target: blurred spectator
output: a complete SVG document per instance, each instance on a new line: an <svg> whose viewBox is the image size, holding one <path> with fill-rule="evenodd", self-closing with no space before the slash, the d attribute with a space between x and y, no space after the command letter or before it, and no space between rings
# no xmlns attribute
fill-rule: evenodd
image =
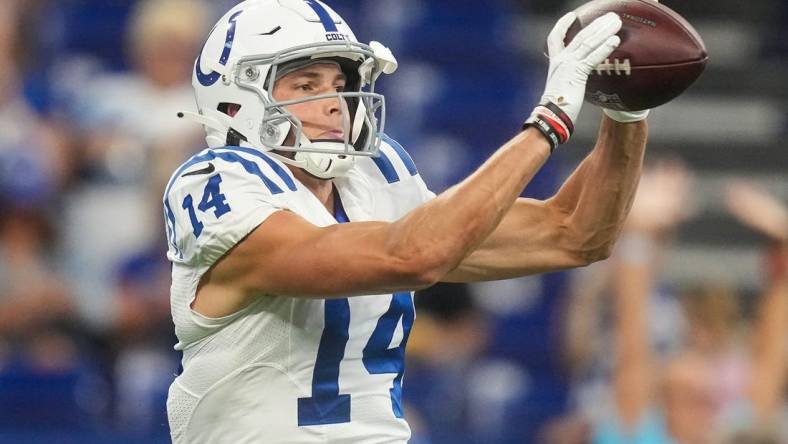
<svg viewBox="0 0 788 444"><path fill-rule="evenodd" d="M433 444L489 444L503 442L509 433L506 426L507 409L524 391L525 380L523 372L513 363L483 356L489 336L488 321L476 305L469 285L441 283L415 294L417 321L408 341L407 376L407 388L404 392L407 414L413 417L414 441Z"/></svg>
<svg viewBox="0 0 788 444"><path fill-rule="evenodd" d="M72 309L68 292L62 283L61 279L46 258L48 243L51 239L51 230L40 211L8 208L0 220L0 340L10 338L22 343L26 337L36 334L49 325L69 318Z"/></svg>
<svg viewBox="0 0 788 444"><path fill-rule="evenodd" d="M201 127L177 119L177 111L195 109L191 79L195 59L212 13L205 2L198 0L145 0L137 3L132 10L126 34L126 50L132 72L101 74L91 79L91 88L78 91L78 100L72 118L80 128L83 145L82 183L69 195L65 231L70 274L78 291L81 314L110 346L105 359L112 363L111 375L115 397L115 413L120 427L142 433L167 433L164 405L167 388L178 365L169 313L169 266L165 258L160 196L172 170L193 153L203 148Z"/></svg>
<svg viewBox="0 0 788 444"><path fill-rule="evenodd" d="M68 180L69 170L68 154L61 136L35 112L25 98L23 93L22 76L18 69L20 49L19 16L21 3L14 0L0 2L0 189L5 199L15 206L32 207L46 207L55 193Z"/></svg>
<svg viewBox="0 0 788 444"><path fill-rule="evenodd" d="M740 222L756 231L771 242L764 255L763 270L764 289L759 303L753 328L750 357L752 362L752 370L747 386L748 398L742 407L732 412L726 417L728 427L723 430L731 443L749 442L785 442L788 438L788 430L785 419L785 395L788 372L788 353L786 349L788 332L788 207L769 194L754 186L743 182L733 182L728 185L726 192L726 202L728 209Z"/></svg>
<svg viewBox="0 0 788 444"><path fill-rule="evenodd" d="M616 313L611 294L617 272L615 259L611 259L576 273L568 308L565 333L566 340L565 353L574 380L573 399L583 416L594 422L607 413L599 405L609 405L609 384L614 370L613 361L609 358L614 355L614 324ZM680 164L660 164L645 173L641 180L640 188L629 217L628 226L618 243L616 256L627 254L638 260L659 261L663 250L652 251L651 244L666 245L670 238L672 228L691 213L691 203L687 201L690 177ZM646 339L657 361L665 361L681 349L686 333L688 320L678 296L673 289L665 285L649 286L650 295L644 300L648 310ZM651 239L651 233L660 238Z"/></svg>
<svg viewBox="0 0 788 444"><path fill-rule="evenodd" d="M81 91L76 119L87 132L87 159L93 172L101 178L122 183L149 180L155 186L160 186L169 176L169 172L202 145L202 129L197 126L177 119L176 112L195 109L190 82L195 60L210 18L207 5L199 0L148 0L139 2L132 12L126 38L126 51L132 71L127 73L100 75L93 79L91 89Z"/></svg>
<svg viewBox="0 0 788 444"><path fill-rule="evenodd" d="M55 232L48 219L48 213L59 184L57 154L60 147L55 136L42 120L30 108L22 96L15 56L17 40L16 20L18 3L11 1L0 3L0 205L4 209L0 215L0 341L10 338L19 339L40 330L41 326L67 317L71 308L69 294L51 259L54 250Z"/></svg>
<svg viewBox="0 0 788 444"><path fill-rule="evenodd" d="M740 338L743 331L733 295L721 291L688 293L685 306L689 327L683 346L675 353L660 359L649 336L650 301L658 277L659 259L669 235L686 214L683 200L689 190L685 172L675 166L663 167L645 173L624 234L611 261L610 289L612 293L614 360L612 372L611 407L597 420L592 442L601 444L620 443L668 443L697 444L721 441L741 443L767 435L776 440L778 414L783 402L787 356L785 348L788 331L788 284L784 244L788 231L786 212L776 201L749 189L733 188L728 203L732 211L756 229L771 235L780 246L778 259L772 259L772 273L761 298L750 347Z"/></svg>
<svg viewBox="0 0 788 444"><path fill-rule="evenodd" d="M119 268L114 298L114 326L111 337L111 349L117 351L113 358L117 416L121 427L141 433L168 435L165 405L168 390L173 374L179 365L179 356L171 347L176 340L172 328L169 305L170 270L163 252L155 249L132 257Z"/></svg>
<svg viewBox="0 0 788 444"><path fill-rule="evenodd" d="M164 185L174 167L203 147L201 127L178 120L176 112L195 108L190 82L195 58L207 26L210 11L201 0L147 0L137 3L132 13L127 34L127 52L134 70L126 73L101 75L90 79L91 88L83 88L85 78L71 87L78 89L78 105L72 109L72 117L82 132L82 182L68 197L64 225L65 255L71 258L67 265L78 294L80 313L94 328L105 329L111 322L111 299L106 296L112 292L114 271L127 259L157 245L164 245L160 203Z"/></svg>
<svg viewBox="0 0 788 444"><path fill-rule="evenodd" d="M20 2L8 0L0 3L0 208L0 359L0 429L73 428L89 427L104 411L106 400L91 363L81 355L74 325L72 295L54 259L59 233L51 218L58 205L58 194L69 180L70 168L66 144L55 129L34 111L23 95L18 59Z"/></svg>

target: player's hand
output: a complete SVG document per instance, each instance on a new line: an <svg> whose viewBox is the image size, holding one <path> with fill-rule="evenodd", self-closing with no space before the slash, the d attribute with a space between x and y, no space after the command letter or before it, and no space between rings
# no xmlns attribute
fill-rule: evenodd
<svg viewBox="0 0 788 444"><path fill-rule="evenodd" d="M593 69L607 58L620 43L620 38L615 35L623 25L617 14L611 12L598 18L578 33L565 48L564 41L567 32L577 16L573 11L560 18L550 33L547 42L550 61L546 85L542 99L542 103L549 101L558 105L575 123L584 99L587 80Z"/></svg>
<svg viewBox="0 0 788 444"><path fill-rule="evenodd" d="M659 238L670 232L693 215L692 203L689 199L693 178L692 174L679 160L659 162L642 173L638 189L628 218L625 224L625 230L629 232L636 232L655 238Z"/></svg>
<svg viewBox="0 0 788 444"><path fill-rule="evenodd" d="M788 243L788 207L775 197L754 185L743 181L732 181L726 185L725 194L725 201L728 211L742 223L777 242Z"/></svg>
<svg viewBox="0 0 788 444"><path fill-rule="evenodd" d="M728 211L742 223L771 239L773 245L766 252L764 259L764 269L768 278L771 282L788 278L788 207L774 196L754 185L743 181L733 181L727 184L725 192L725 200Z"/></svg>
<svg viewBox="0 0 788 444"><path fill-rule="evenodd" d="M599 17L579 32L568 45L563 45L566 33L576 18L576 14L571 12L560 18L548 37L547 43L550 62L545 89L539 105L525 124L539 128L548 138L553 146L567 141L571 135L576 120L583 104L588 76L596 66L606 59L620 43L620 38L615 35L621 28L622 22L618 15L612 12Z"/></svg>

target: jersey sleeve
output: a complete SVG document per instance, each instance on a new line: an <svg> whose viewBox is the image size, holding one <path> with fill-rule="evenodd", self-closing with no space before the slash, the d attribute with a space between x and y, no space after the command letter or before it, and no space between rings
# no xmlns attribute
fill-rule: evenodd
<svg viewBox="0 0 788 444"><path fill-rule="evenodd" d="M382 148L383 152L387 153L387 157L394 160L390 161L396 170L399 165L398 159L404 167L404 172L399 168L398 176L406 178L402 181L409 184L413 187L414 197L418 205L422 204L434 198L437 195L429 189L420 174L413 159L410 155L400 143L387 135L382 136L384 144Z"/></svg>
<svg viewBox="0 0 788 444"><path fill-rule="evenodd" d="M381 215L388 220L394 220L403 216L413 209L432 199L436 196L427 186L419 173L415 163L410 155L399 142L384 134L378 156L369 158L359 166L365 177L366 182L372 186L376 195L376 214Z"/></svg>
<svg viewBox="0 0 788 444"><path fill-rule="evenodd" d="M274 169L269 165L233 151L226 149L207 151L193 158L176 171L169 183L164 198L165 221L169 247L167 256L171 261L194 266L210 266L275 212L286 208L279 196L289 191L286 173L281 167Z"/></svg>

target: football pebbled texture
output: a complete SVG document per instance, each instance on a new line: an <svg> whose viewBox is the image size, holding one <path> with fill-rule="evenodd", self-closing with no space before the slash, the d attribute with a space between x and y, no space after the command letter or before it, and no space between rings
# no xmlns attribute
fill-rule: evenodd
<svg viewBox="0 0 788 444"><path fill-rule="evenodd" d="M621 17L623 25L618 34L622 44L601 64L589 75L585 99L601 107L623 111L633 111L653 108L668 102L681 94L702 74L708 60L707 50L699 34L686 20L673 10L653 0L594 0L576 9L577 19L568 30L565 40L566 44L584 27L600 16L608 12L615 12Z"/></svg>

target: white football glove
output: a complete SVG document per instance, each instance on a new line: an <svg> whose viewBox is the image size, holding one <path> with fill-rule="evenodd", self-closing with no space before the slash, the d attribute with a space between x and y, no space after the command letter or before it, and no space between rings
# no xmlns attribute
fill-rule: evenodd
<svg viewBox="0 0 788 444"><path fill-rule="evenodd" d="M589 75L596 66L604 61L620 45L620 38L616 35L623 23L617 14L610 12L596 19L578 33L566 47L564 43L566 33L576 18L576 14L571 12L560 18L547 38L548 52L550 61L545 90L539 104L524 125L536 127L546 136L554 149L558 144L565 143L570 137L584 100L587 80Z"/></svg>

